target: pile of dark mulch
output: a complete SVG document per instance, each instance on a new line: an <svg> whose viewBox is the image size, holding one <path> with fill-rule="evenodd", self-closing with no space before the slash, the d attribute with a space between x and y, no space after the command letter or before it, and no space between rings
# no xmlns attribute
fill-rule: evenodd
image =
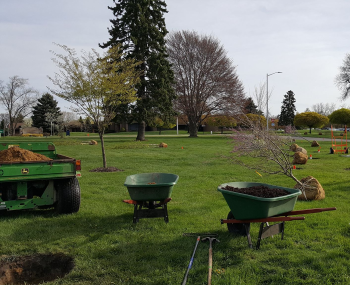
<svg viewBox="0 0 350 285"><path fill-rule="evenodd" d="M109 167L105 168L103 167L99 167L101 168L96 168L89 171L90 172L114 172L125 171L114 167Z"/></svg>
<svg viewBox="0 0 350 285"><path fill-rule="evenodd" d="M284 196L291 194L289 192L283 189L275 188L270 188L266 186L262 185L249 187L247 188L238 188L227 185L222 189L226 190L244 194L263 198L272 198Z"/></svg>

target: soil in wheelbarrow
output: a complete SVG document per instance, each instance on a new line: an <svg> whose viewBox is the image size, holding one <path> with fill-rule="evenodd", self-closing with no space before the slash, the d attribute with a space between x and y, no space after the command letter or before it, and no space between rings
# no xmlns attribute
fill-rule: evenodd
<svg viewBox="0 0 350 285"><path fill-rule="evenodd" d="M275 188L270 188L266 186L262 185L258 186L254 186L246 188L238 188L227 185L223 188L222 189L235 192L244 194L258 197L263 198L272 198L284 196L291 194L289 192L283 189Z"/></svg>

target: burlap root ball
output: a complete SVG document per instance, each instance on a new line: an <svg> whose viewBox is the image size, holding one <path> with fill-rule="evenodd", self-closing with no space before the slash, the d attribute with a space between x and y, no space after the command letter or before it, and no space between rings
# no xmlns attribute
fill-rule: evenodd
<svg viewBox="0 0 350 285"><path fill-rule="evenodd" d="M306 164L306 163L308 159L308 158L307 154L305 154L301 152L295 152L293 158L294 156L293 162L292 160L292 164Z"/></svg>
<svg viewBox="0 0 350 285"><path fill-rule="evenodd" d="M320 146L318 142L314 140L311 145L311 147L319 147Z"/></svg>
<svg viewBox="0 0 350 285"><path fill-rule="evenodd" d="M298 147L296 150L296 152L301 152L306 155L307 155L307 150L301 147Z"/></svg>
<svg viewBox="0 0 350 285"><path fill-rule="evenodd" d="M296 150L299 146L295 143L291 145L290 148L291 151L296 152Z"/></svg>
<svg viewBox="0 0 350 285"><path fill-rule="evenodd" d="M293 189L298 189L302 191L302 194L298 196L298 200L321 200L325 198L325 192L318 180L311 176L306 177L300 180L300 182L304 185L296 184Z"/></svg>

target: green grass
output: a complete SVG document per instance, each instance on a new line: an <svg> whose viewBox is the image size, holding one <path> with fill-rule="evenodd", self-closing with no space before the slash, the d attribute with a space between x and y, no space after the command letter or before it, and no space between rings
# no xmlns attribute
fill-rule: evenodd
<svg viewBox="0 0 350 285"><path fill-rule="evenodd" d="M113 166L125 171L110 173L97 173L88 171L102 165L101 146L83 145L79 144L90 139L84 135L61 139L57 137L24 139L32 141L52 141L56 144L58 153L82 160L82 176L79 180L82 194L80 211L76 214L58 216L51 210L37 210L17 212L0 212L0 255L14 256L38 253L56 253L61 252L74 256L76 268L66 277L46 284L181 284L196 241L196 237L182 237L184 232L209 232L218 233L220 242L214 245L212 284L350 284L350 222L349 198L350 158L329 154L330 142L320 141L321 153L304 141L297 142L316 158L294 171L299 179L311 175L318 179L326 191L326 199L321 201L297 202L294 209L303 209L325 207L337 207L337 211L306 215L305 221L286 222L284 241L277 236L262 241L260 250L248 249L246 237L233 237L219 220L227 216L229 208L222 196L216 189L222 183L233 181L262 182L291 188L296 184L291 179L281 175L260 177L256 172L229 163L223 156L228 156L232 145L228 137L206 135L193 139L183 136L147 136L146 142L135 142L135 137L107 135L105 139L108 166ZM145 172L164 172L177 174L180 178L172 193L172 200L168 205L170 222L166 224L163 219L141 219L138 224L132 224L133 206L123 203L122 199L129 199L129 194L123 183L128 175ZM187 284L207 284L208 245L200 242ZM252 224L251 229L252 240L256 244L259 228L258 224ZM20 138L1 138L1 142L24 140ZM161 142L168 143L168 148L154 147Z"/></svg>

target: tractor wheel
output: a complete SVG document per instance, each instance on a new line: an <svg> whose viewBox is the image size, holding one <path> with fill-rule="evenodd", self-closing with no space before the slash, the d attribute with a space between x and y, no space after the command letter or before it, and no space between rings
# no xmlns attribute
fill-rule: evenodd
<svg viewBox="0 0 350 285"><path fill-rule="evenodd" d="M227 227L229 232L234 234L239 235L246 236L246 232L245 225L247 225L248 233L250 229L250 223L245 224L227 223ZM228 214L227 219L235 219L235 218L231 211Z"/></svg>
<svg viewBox="0 0 350 285"><path fill-rule="evenodd" d="M56 209L59 214L69 214L74 213L79 211L80 205L80 187L77 178L70 178L72 179L67 179L55 181L54 185L57 192L58 200L55 206Z"/></svg>

